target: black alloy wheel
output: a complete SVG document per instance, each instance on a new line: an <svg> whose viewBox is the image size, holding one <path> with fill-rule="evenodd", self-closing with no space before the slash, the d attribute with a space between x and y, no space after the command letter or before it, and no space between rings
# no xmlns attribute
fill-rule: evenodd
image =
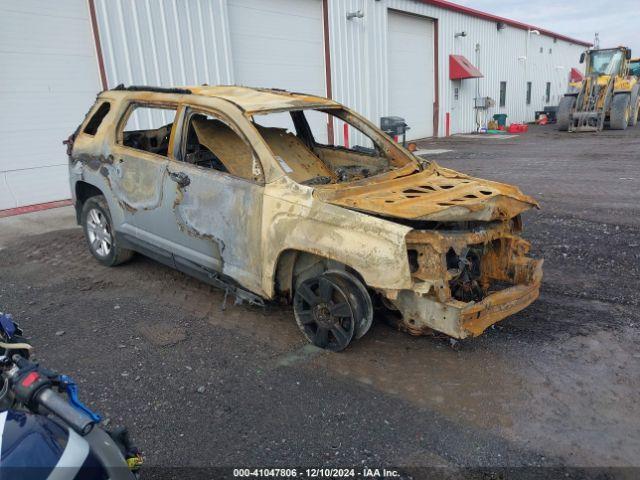
<svg viewBox="0 0 640 480"><path fill-rule="evenodd" d="M349 300L349 293L329 275L323 274L305 280L297 286L294 296L293 304L296 321L306 338L317 347L333 351L342 351L348 346L354 336L355 324L354 312Z"/></svg>
<svg viewBox="0 0 640 480"><path fill-rule="evenodd" d="M354 315L355 320L354 339L360 339L368 332L372 325L373 319L373 304L369 293L365 285L354 275L344 270L330 270L324 273L340 286L341 286L349 298Z"/></svg>

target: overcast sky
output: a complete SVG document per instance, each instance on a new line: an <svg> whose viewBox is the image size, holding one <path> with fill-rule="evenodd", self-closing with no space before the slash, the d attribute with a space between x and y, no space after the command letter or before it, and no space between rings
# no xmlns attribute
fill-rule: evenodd
<svg viewBox="0 0 640 480"><path fill-rule="evenodd" d="M623 45L630 47L635 57L640 56L640 0L620 0L614 1L592 0L566 1L548 0L452 0L456 3L529 24L592 43L595 31L599 33L601 48ZM611 7L608 12L607 7Z"/></svg>

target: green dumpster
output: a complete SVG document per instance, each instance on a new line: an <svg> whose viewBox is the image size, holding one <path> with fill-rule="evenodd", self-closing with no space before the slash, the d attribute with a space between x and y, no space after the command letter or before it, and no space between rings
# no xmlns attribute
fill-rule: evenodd
<svg viewBox="0 0 640 480"><path fill-rule="evenodd" d="M493 117L493 119L497 122L499 126L505 127L506 125L507 114L494 114Z"/></svg>

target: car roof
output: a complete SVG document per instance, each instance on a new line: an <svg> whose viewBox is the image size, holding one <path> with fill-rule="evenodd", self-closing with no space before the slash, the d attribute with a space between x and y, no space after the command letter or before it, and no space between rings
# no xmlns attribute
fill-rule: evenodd
<svg viewBox="0 0 640 480"><path fill-rule="evenodd" d="M338 103L323 97L277 89L255 88L231 85L210 86L206 85L196 86L178 87L168 88L133 86L129 87L119 86L113 90L130 92L130 96L136 97L135 93L143 94L147 92L152 92L156 94L187 94L213 98L219 98L232 103L248 113L254 113L302 108L334 108L340 106Z"/></svg>

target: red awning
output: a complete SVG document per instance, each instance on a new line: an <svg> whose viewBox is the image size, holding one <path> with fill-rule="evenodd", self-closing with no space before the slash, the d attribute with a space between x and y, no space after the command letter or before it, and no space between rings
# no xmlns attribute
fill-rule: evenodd
<svg viewBox="0 0 640 480"><path fill-rule="evenodd" d="M484 75L462 55L449 55L449 76L451 80L458 80L470 78L480 78Z"/></svg>
<svg viewBox="0 0 640 480"><path fill-rule="evenodd" d="M575 68L571 68L570 73L570 82L578 82L583 80L584 76L581 71Z"/></svg>

